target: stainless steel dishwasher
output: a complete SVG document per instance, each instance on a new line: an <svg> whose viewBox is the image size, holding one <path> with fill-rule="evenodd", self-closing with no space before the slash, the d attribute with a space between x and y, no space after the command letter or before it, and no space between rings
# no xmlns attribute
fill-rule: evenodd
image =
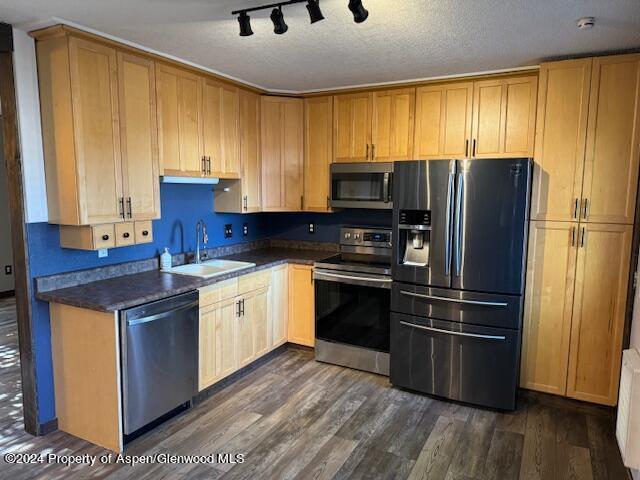
<svg viewBox="0 0 640 480"><path fill-rule="evenodd" d="M122 387L124 433L128 435L191 400L197 389L198 359L198 292L192 292L121 311Z"/></svg>

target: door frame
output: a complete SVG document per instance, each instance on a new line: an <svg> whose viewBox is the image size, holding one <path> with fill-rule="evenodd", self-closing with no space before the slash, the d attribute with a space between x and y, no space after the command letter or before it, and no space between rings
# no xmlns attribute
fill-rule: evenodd
<svg viewBox="0 0 640 480"><path fill-rule="evenodd" d="M38 416L37 389L35 367L34 336L33 321L31 300L32 296L26 227L23 180L23 166L20 152L13 59L13 44L12 25L0 22L0 80L1 124L4 137L4 152L10 212L10 225L13 250L15 292L22 385L23 418L25 431L33 435L41 435L52 429L47 424L40 426Z"/></svg>

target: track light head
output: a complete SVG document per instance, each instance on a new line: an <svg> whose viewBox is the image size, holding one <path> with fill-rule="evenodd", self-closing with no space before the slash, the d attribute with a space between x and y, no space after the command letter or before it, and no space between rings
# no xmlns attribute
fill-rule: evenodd
<svg viewBox="0 0 640 480"><path fill-rule="evenodd" d="M254 33L251 28L250 21L250 16L245 12L240 12L238 19L239 24L240 28L240 36L250 36Z"/></svg>
<svg viewBox="0 0 640 480"><path fill-rule="evenodd" d="M368 17L369 12L365 9L363 5L361 0L350 0L348 6L352 13L354 17L354 21L357 23L361 23L365 21Z"/></svg>
<svg viewBox="0 0 640 480"><path fill-rule="evenodd" d="M319 4L319 0L308 0L306 7L308 11L310 19L310 23L312 24L324 19L324 17L320 9Z"/></svg>
<svg viewBox="0 0 640 480"><path fill-rule="evenodd" d="M270 17L274 25L274 33L281 34L285 33L288 29L288 27L284 20L283 14L280 6L273 10Z"/></svg>

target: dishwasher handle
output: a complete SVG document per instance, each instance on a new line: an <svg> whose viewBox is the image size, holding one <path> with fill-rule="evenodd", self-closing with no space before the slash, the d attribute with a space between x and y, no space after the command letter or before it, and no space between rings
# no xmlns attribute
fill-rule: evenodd
<svg viewBox="0 0 640 480"><path fill-rule="evenodd" d="M175 314L175 313L193 308L197 308L199 304L197 300L166 311L145 317L138 318L134 319L127 319L126 323L128 327L150 322L162 319Z"/></svg>

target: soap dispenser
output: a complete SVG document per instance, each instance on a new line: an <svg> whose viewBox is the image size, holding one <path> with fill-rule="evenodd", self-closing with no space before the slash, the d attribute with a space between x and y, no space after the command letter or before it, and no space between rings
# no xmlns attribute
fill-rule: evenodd
<svg viewBox="0 0 640 480"><path fill-rule="evenodd" d="M170 270L172 266L172 257L169 251L168 247L165 247L163 252L160 257L160 264L161 270Z"/></svg>

